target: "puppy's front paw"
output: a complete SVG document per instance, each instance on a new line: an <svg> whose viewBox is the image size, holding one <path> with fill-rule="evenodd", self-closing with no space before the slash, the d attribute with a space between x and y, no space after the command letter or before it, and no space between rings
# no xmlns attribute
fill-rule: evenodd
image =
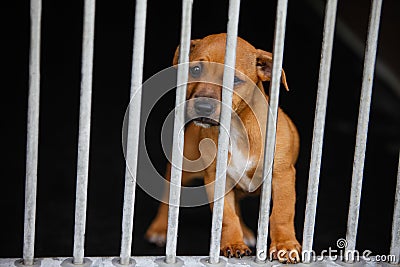
<svg viewBox="0 0 400 267"><path fill-rule="evenodd" d="M167 226L162 223L156 222L158 221L153 221L153 222L150 226L146 232L145 237L149 242L154 244L160 247L165 246L166 240L167 230Z"/></svg>
<svg viewBox="0 0 400 267"><path fill-rule="evenodd" d="M221 254L228 258L235 257L240 258L243 256L247 256L251 255L251 251L248 246L244 243L242 242L238 242L240 243L226 244L226 245L221 247Z"/></svg>
<svg viewBox="0 0 400 267"><path fill-rule="evenodd" d="M269 252L270 258L279 260L279 262L284 263L296 263L300 262L301 248L300 244L299 243L296 239L292 240L288 240L277 242L272 242L270 248Z"/></svg>

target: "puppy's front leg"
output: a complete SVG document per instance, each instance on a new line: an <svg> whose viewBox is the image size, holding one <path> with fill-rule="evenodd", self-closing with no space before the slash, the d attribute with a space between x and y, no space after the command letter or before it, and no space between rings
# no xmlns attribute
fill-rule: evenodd
<svg viewBox="0 0 400 267"><path fill-rule="evenodd" d="M235 211L235 194L233 190L230 190L225 196L224 200L223 219L222 225L221 244L220 248L222 254L226 257L241 257L245 255L250 255L251 251L248 246L244 243L242 230L239 218ZM207 191L210 202L211 210L213 207L214 183L215 172L210 173L206 171L204 179L207 185Z"/></svg>
<svg viewBox="0 0 400 267"><path fill-rule="evenodd" d="M273 207L270 219L270 234L271 238L270 255L271 254L282 262L286 261L290 263L295 263L300 261L299 256L301 252L301 247L295 236L294 224L295 202L296 197L295 194L295 167L292 165L286 167L280 166L274 168L273 174L272 185Z"/></svg>

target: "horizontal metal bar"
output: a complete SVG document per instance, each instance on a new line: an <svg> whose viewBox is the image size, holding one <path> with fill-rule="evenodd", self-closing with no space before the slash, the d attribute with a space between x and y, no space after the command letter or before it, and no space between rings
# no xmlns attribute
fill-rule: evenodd
<svg viewBox="0 0 400 267"><path fill-rule="evenodd" d="M154 267L167 266L166 264L160 265L159 256L134 256L133 259L138 267ZM182 263L181 267L202 267L207 266L204 262L204 256L179 256ZM92 262L92 266L111 267L116 267L118 263L118 259L111 257L86 257ZM258 266L254 264L254 257L244 257L241 259L234 259L236 258L227 259L228 263L225 266L232 267L251 267ZM325 257L325 258L309 264L309 266L322 267L320 266L333 267L343 266L343 262L339 259L337 260L333 260L334 257ZM41 258L36 260L40 261L41 267L53 267L60 266L66 258L60 257L55 258ZM373 256L366 260L362 259L357 263L357 267L361 266L370 267L386 265L379 261L376 257ZM2 259L0 257L0 266L5 267L16 267L14 266L24 267L19 265L18 264L18 259L12 259L8 258ZM284 263L280 263L276 260L267 264L259 265L260 267L267 266L289 266ZM224 265L216 265L220 267ZM169 265L172 266L179 266L177 265Z"/></svg>
<svg viewBox="0 0 400 267"><path fill-rule="evenodd" d="M176 254L178 230L179 211L181 190L182 167L183 161L184 131L185 121L185 105L188 76L189 64L180 64L189 62L189 58L191 37L191 25L193 0L182 0L182 7L181 34L179 57L179 61L177 77L177 83L173 137L171 173L169 200L168 225L166 245L166 257L165 261L168 263L176 263Z"/></svg>
<svg viewBox="0 0 400 267"><path fill-rule="evenodd" d="M273 164L269 164L274 159L276 136L276 127L278 108L280 84L281 78L284 47L287 7L287 0L278 0L276 15L273 51L273 60L271 81L269 91L269 107L266 130L264 155L263 180L262 190L260 200L260 204L258 226L256 248L256 262L264 262L268 255L267 248L267 244L271 196L272 169L268 168L270 165L273 169Z"/></svg>
<svg viewBox="0 0 400 267"><path fill-rule="evenodd" d="M400 260L400 152L399 155L399 160L398 167L397 180L394 207L392 226L392 234L390 251L390 255L395 255L396 259L391 263L395 264L399 264Z"/></svg>
<svg viewBox="0 0 400 267"><path fill-rule="evenodd" d="M40 56L41 22L42 0L31 0L31 8L30 12L31 20L30 60L29 61L29 93L28 102L27 137L26 166L25 204L24 225L24 233L23 260L25 265L32 265L34 258L35 228L36 206L37 184L38 149L39 129L39 112L40 90Z"/></svg>
<svg viewBox="0 0 400 267"><path fill-rule="evenodd" d="M333 43L335 27L337 4L337 0L328 0L326 3L325 18L323 36L321 58L319 74L318 87L316 106L314 125L311 156L309 176L307 197L303 235L303 239L302 250L307 252L312 250L315 222L320 172L322 154L324 131L326 112L330 74ZM310 263L310 253L303 253L307 257L302 259L304 263Z"/></svg>
<svg viewBox="0 0 400 267"><path fill-rule="evenodd" d="M227 33L226 43L225 62L223 77L222 98L220 121L218 143L218 150L216 164L216 173L214 189L214 199L212 220L211 239L210 243L209 260L210 264L215 264L219 263L220 247L222 227L223 218L224 200L226 181L226 175L228 159L229 140L232 108L233 89L235 72L236 52L240 4L240 0L230 0L229 3Z"/></svg>
<svg viewBox="0 0 400 267"><path fill-rule="evenodd" d="M89 164L90 125L91 111L92 80L93 60L94 31L95 15L95 0L85 0L84 5L84 26L83 30L81 82L80 111L79 120L78 152L77 173L76 195L75 218L74 246L73 249L73 262L76 264L83 264L84 250L84 243L86 219L87 197L88 174Z"/></svg>
<svg viewBox="0 0 400 267"><path fill-rule="evenodd" d="M140 127L141 101L142 91L143 67L145 42L146 16L147 0L137 0L135 10L134 38L133 45L130 97L131 101L128 108L128 119L126 147L126 161L125 178L124 197L122 223L121 249L120 254L120 263L127 266L130 262L132 244L133 224L137 173Z"/></svg>
<svg viewBox="0 0 400 267"><path fill-rule="evenodd" d="M350 201L346 235L347 245L345 252L345 260L352 263L354 260L354 255L350 252L355 251L359 213L362 185L364 164L368 129L369 117L372 91L377 45L379 28L381 11L382 4L382 0L373 0L371 9L365 55L362 85L357 130L355 152L354 157L353 170Z"/></svg>

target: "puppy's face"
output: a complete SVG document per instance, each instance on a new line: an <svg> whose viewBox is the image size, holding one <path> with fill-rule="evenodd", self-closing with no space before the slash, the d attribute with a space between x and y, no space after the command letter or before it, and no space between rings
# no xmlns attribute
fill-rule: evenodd
<svg viewBox="0 0 400 267"><path fill-rule="evenodd" d="M189 120L193 120L195 124L206 128L219 125L219 120L222 102L222 86L224 67L224 63L226 38L226 34L209 35L203 39L191 40L190 60L187 90L186 114ZM272 57L270 53L256 49L251 45L239 37L237 43L236 62L232 106L232 112L238 112L251 102L254 90L260 89L255 85L261 81L270 80ZM174 59L174 65L178 64L179 48L178 46Z"/></svg>

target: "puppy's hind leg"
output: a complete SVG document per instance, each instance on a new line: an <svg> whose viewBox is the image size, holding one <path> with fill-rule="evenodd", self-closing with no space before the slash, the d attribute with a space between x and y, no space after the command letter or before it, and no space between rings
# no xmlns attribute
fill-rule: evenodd
<svg viewBox="0 0 400 267"><path fill-rule="evenodd" d="M168 225L168 213L169 191L169 186L166 186L164 189L163 199L159 206L157 214L150 226L146 232L145 237L149 242L161 247L165 245ZM182 174L182 185L184 186L188 184L196 175L195 173L191 173L183 171ZM171 170L171 165L169 162L168 164L165 177L168 182L170 182Z"/></svg>
<svg viewBox="0 0 400 267"><path fill-rule="evenodd" d="M238 200L235 201L235 206L236 214L238 215L239 219L243 234L243 239L246 245L254 248L256 244L256 239L254 234L252 230L247 226L243 220L242 213L241 215L240 201Z"/></svg>

